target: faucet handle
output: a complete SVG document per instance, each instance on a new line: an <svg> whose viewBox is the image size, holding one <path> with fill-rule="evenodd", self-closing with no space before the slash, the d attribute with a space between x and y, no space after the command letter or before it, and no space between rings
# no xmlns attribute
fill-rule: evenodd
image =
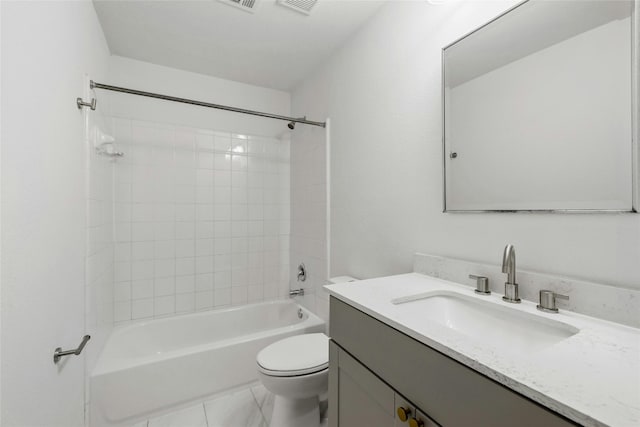
<svg viewBox="0 0 640 427"><path fill-rule="evenodd" d="M491 293L489 286L489 280L487 277L470 274L469 277L471 279L475 279L476 281L476 287L475 292L479 294L486 295L490 295Z"/></svg>
<svg viewBox="0 0 640 427"><path fill-rule="evenodd" d="M569 296L561 294L556 293L550 290L539 290L539 303L536 308L541 311L549 312L554 313L558 313L558 309L556 306L556 298L567 300L569 300Z"/></svg>

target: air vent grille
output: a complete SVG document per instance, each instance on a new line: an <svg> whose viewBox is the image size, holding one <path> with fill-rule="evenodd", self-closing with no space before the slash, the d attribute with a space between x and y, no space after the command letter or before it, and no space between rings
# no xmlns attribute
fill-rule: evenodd
<svg viewBox="0 0 640 427"><path fill-rule="evenodd" d="M313 7L314 7L318 0L278 0L278 3L284 6L288 7L304 14L309 15Z"/></svg>
<svg viewBox="0 0 640 427"><path fill-rule="evenodd" d="M259 3L259 0L218 0L223 3L251 13L255 13L254 12Z"/></svg>

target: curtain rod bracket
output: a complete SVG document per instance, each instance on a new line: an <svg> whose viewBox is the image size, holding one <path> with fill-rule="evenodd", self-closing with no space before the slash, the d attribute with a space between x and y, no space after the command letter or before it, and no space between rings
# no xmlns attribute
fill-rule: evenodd
<svg viewBox="0 0 640 427"><path fill-rule="evenodd" d="M84 102L82 98L78 97L76 100L76 104L78 109L82 109L82 107L88 107L92 110L96 110L97 101L94 97L93 99L92 97L91 102Z"/></svg>

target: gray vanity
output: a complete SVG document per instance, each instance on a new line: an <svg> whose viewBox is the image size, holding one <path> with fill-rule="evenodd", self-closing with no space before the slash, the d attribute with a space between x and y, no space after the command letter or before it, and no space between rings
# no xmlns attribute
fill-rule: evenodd
<svg viewBox="0 0 640 427"><path fill-rule="evenodd" d="M518 305L503 300L501 290L486 294L477 294L474 287L418 273L410 273L324 287L330 294L330 332L329 427L344 427L353 425L430 427L503 426L546 426L628 427L640 425L640 329L561 309L557 312L537 309L536 302L523 299ZM532 284L523 289L528 296ZM485 268L486 274L493 275L492 270Z"/></svg>
<svg viewBox="0 0 640 427"><path fill-rule="evenodd" d="M330 362L330 427L361 425L386 427L407 425L444 426L565 427L579 425L501 385L376 319L333 297L330 304L331 327ZM402 421L404 411L408 413L408 421Z"/></svg>

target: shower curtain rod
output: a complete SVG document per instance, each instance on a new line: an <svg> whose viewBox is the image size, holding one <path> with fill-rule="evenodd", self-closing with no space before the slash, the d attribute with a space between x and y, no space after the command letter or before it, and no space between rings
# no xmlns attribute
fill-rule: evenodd
<svg viewBox="0 0 640 427"><path fill-rule="evenodd" d="M296 118L239 108L218 104L204 102L154 93L142 91L98 83L90 80L90 89L102 89L116 92L120 92L130 94L165 100L199 106L224 110L263 117L286 121L292 123L300 123L325 128L327 123L323 122L311 121L304 118Z"/></svg>

